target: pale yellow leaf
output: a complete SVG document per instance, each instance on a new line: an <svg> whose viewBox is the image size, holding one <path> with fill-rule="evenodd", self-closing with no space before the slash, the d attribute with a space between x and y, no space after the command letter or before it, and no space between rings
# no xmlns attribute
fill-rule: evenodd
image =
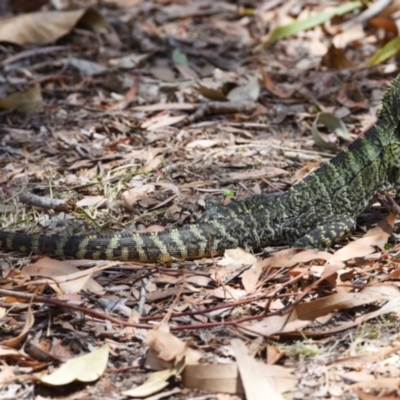
<svg viewBox="0 0 400 400"><path fill-rule="evenodd" d="M148 379L141 385L123 392L122 391L122 395L126 396L135 397L147 397L162 390L162 389L168 385L168 381L171 377L176 375L178 371L174 368L170 368L172 369L163 370L152 373Z"/></svg>
<svg viewBox="0 0 400 400"><path fill-rule="evenodd" d="M79 357L69 360L51 374L40 377L39 380L43 383L54 386L66 385L74 381L88 382L92 382L98 379L104 372L107 365L109 352L109 345L104 345L104 346L92 352Z"/></svg>

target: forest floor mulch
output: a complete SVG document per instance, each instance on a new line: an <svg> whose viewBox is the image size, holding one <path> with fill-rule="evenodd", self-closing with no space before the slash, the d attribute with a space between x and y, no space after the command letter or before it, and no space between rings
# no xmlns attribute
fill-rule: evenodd
<svg viewBox="0 0 400 400"><path fill-rule="evenodd" d="M372 68L366 63L394 31L358 20L362 6L325 24L267 44L272 28L325 11L326 5L308 2L118 1L104 2L70 1L67 8L62 2L35 2L37 15L29 12L26 2L1 2L0 36L0 211L1 228L10 231L67 235L80 233L153 231L194 222L189 208L201 216L208 196L223 203L261 193L280 194L349 144L374 123L384 91L398 71L397 58ZM61 398L65 399L132 398L208 399L271 398L391 399L399 396L400 366L398 264L400 259L395 217L376 205L359 219L357 232L329 252L295 251L286 247L257 248L255 254L237 248L210 259L149 265L132 262L55 259L2 251L0 291L0 399ZM342 122L349 133L312 132L317 113L322 111ZM382 9L375 17L396 19L400 9ZM39 34L34 28L46 21L47 31ZM1 26L10 19L6 34ZM340 1L332 1L329 6L339 7ZM59 14L47 14L57 8Z"/></svg>

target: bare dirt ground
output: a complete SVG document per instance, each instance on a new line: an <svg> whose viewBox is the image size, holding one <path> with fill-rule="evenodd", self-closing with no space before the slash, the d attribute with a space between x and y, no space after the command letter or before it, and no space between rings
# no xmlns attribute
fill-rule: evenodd
<svg viewBox="0 0 400 400"><path fill-rule="evenodd" d="M378 1L367 10L361 3L289 1L131 1L21 1L0 1L0 187L1 228L9 231L69 235L75 233L153 231L194 222L189 208L201 216L207 196L224 203L261 193L278 194L330 159L374 123L383 93L399 70L397 57L371 62L377 51L399 34L395 23L400 16L400 4ZM398 334L400 301L396 218L376 205L360 218L357 231L330 252L296 251L283 247L270 247L250 253L237 248L213 259L149 265L127 262L56 259L2 251L0 291L0 399L122 399L126 398L173 399L391 399L400 396L400 339ZM324 21L274 38L274 29L299 20L311 21L314 14ZM335 132L316 124L319 112L325 112Z"/></svg>

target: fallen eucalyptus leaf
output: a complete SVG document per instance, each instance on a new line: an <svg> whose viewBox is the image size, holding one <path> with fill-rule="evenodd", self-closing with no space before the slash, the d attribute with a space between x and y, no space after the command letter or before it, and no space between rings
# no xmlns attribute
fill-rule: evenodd
<svg viewBox="0 0 400 400"><path fill-rule="evenodd" d="M69 360L52 373L41 377L38 379L43 383L54 386L66 385L74 381L88 382L92 382L98 379L104 372L107 365L109 350L109 346L105 345L97 350L79 357Z"/></svg>

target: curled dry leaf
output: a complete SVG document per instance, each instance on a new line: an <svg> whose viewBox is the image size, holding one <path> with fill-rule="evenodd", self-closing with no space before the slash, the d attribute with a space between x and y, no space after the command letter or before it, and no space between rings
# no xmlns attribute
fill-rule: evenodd
<svg viewBox="0 0 400 400"><path fill-rule="evenodd" d="M151 374L147 380L141 385L133 388L129 390L122 392L122 395L132 397L147 397L162 390L162 389L168 385L168 380L173 376L178 376L181 370L180 366L170 369L158 371Z"/></svg>
<svg viewBox="0 0 400 400"><path fill-rule="evenodd" d="M259 321L241 324L240 326L245 332L255 335L270 336L278 333L281 334L301 330L315 321L316 319L324 316L335 310L339 310L348 309L363 305L381 301L394 301L398 304L400 297L400 293L397 288L387 285L366 287L363 291L356 293L338 293L305 303L302 303L295 306L289 315L280 315L267 317Z"/></svg>
<svg viewBox="0 0 400 400"><path fill-rule="evenodd" d="M295 91L295 90L286 91L286 92L281 89L277 86L275 84L269 74L265 71L262 72L262 73L264 81L264 87L271 93L278 97L283 99L292 97Z"/></svg>
<svg viewBox="0 0 400 400"><path fill-rule="evenodd" d="M140 200L146 197L155 190L155 186L152 184L148 184L146 185L138 186L134 188L127 190L122 193L122 197L124 204L125 207L130 211L134 211L134 207L133 206Z"/></svg>
<svg viewBox="0 0 400 400"><path fill-rule="evenodd" d="M4 340L2 343L3 346L11 347L12 348L16 348L26 337L30 328L33 326L35 320L34 317L31 307L29 307L26 314L24 327L23 328L20 334L14 338L8 340Z"/></svg>
<svg viewBox="0 0 400 400"><path fill-rule="evenodd" d="M0 28L0 41L7 42L19 45L26 45L30 44L39 45L50 43L69 33L77 24L97 32L110 31L110 26L100 13L94 9L90 8L85 10L67 11L50 11L29 13L16 16L2 21Z"/></svg>
<svg viewBox="0 0 400 400"><path fill-rule="evenodd" d="M188 343L184 342L169 332L168 325L162 324L156 329L149 331L147 335L147 342L149 349L146 359L146 363L145 364L147 368L155 369L170 368L184 361L187 364L195 364L201 357L200 353L188 347Z"/></svg>

